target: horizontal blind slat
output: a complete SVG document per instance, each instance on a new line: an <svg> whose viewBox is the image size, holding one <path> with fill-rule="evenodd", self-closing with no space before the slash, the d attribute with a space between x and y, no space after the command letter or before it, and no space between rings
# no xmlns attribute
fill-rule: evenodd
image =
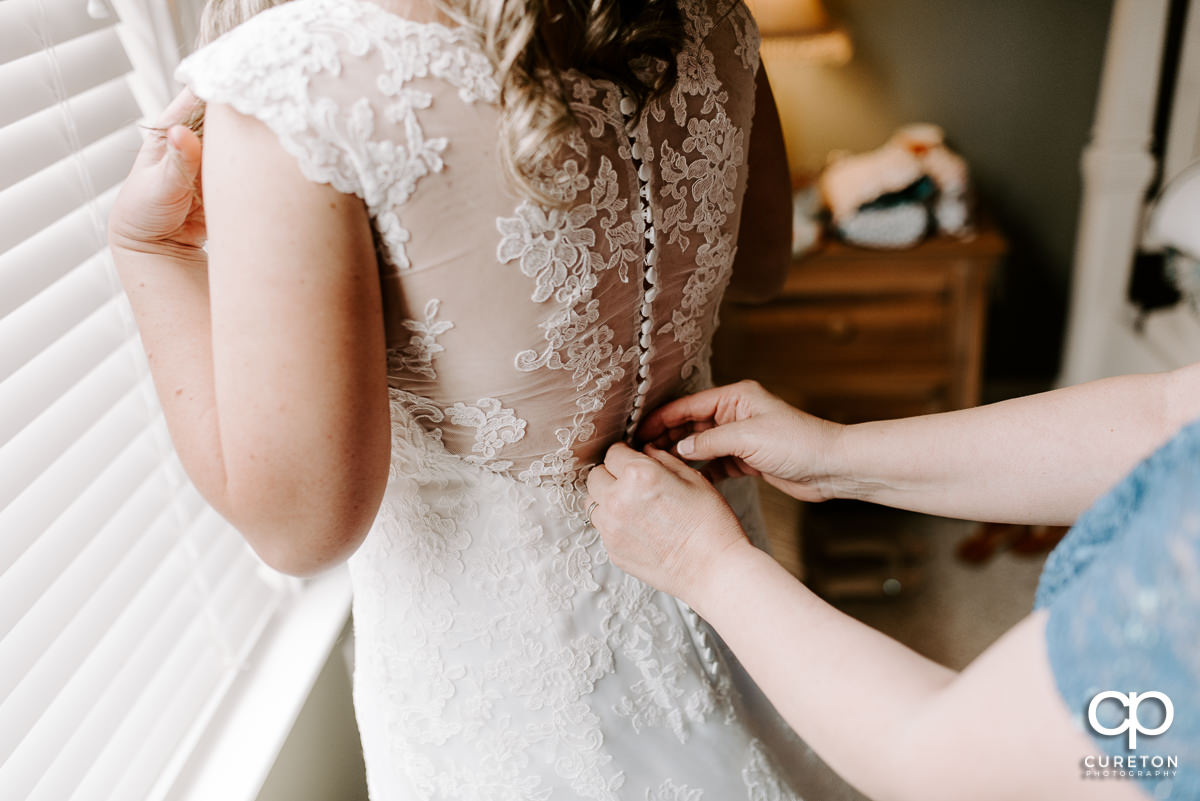
<svg viewBox="0 0 1200 801"><path fill-rule="evenodd" d="M127 736L132 752L128 763L107 755L102 756L107 762L125 766L124 775L108 795L109 799L146 798L158 778L163 765L169 762L172 754L203 719L217 692L227 688L239 665L235 660L242 643L234 643L235 652L222 658L219 651L211 648L218 670L214 681L193 676L192 685L174 692L164 680L166 673L157 678L158 686L150 688L142 703L151 716L145 720L154 722L149 736L138 737L137 732L144 723L133 717L114 740ZM241 636L246 636L262 609L261 602L269 597L264 583L255 574L257 565L244 555L244 547L238 550L242 557L226 571L226 578L212 602L219 609L237 610L243 613L237 621L243 628ZM237 630L231 620L222 620L221 634L230 638ZM161 699L156 713L153 705L155 694Z"/></svg>
<svg viewBox="0 0 1200 801"><path fill-rule="evenodd" d="M0 710L7 724L0 732L0 761L10 757L34 724L76 678L91 657L92 652L126 612L126 607L136 602L137 589L155 569L155 562L163 558L177 545L171 535L179 528L174 513L165 503L155 512L151 499L143 494L118 517L146 527L133 531L133 544L115 557L118 562L113 575L124 573L133 582L122 586L114 585L108 576L101 576L92 602L82 604L65 624L50 629L38 628L38 622L62 616L63 610L52 609L49 603L37 608L0 642L0 649L6 657L0 677L4 684ZM164 585L163 595L156 597L155 604L165 604L178 588ZM133 559L147 575L131 575L124 559ZM130 532L106 531L101 537L106 540L119 540L122 534L129 538ZM76 713L82 714L90 702L73 698ZM163 491L156 476L143 492Z"/></svg>
<svg viewBox="0 0 1200 801"><path fill-rule="evenodd" d="M53 405L67 402L65 397L71 388L85 382L114 381L117 377L103 378L96 375L101 366L123 349L127 351L130 366L137 366L138 353L132 345L137 341L120 314L124 297L114 295L109 300L48 346L0 383L0 454L4 453L4 448L35 420L53 412ZM4 482L0 478L0 509L4 506ZM131 383L138 381L134 372L123 372Z"/></svg>
<svg viewBox="0 0 1200 801"><path fill-rule="evenodd" d="M11 250L91 202L91 198L121 184L127 176L141 145L141 136L133 126L126 126L104 137L72 155L0 192L0 218L6 221L0 229L0 252Z"/></svg>
<svg viewBox="0 0 1200 801"><path fill-rule="evenodd" d="M238 554L245 553L246 542L232 529L225 530L215 529L216 534L207 535L202 539L193 533L188 536L189 544L199 556L194 577L205 590L214 592L227 578L227 565L238 558Z"/></svg>
<svg viewBox="0 0 1200 801"><path fill-rule="evenodd" d="M207 503L189 479L185 484L179 488L175 496L174 504L179 513L181 519L190 520L198 519L209 507ZM176 475L186 478L186 473L173 450L168 458L164 463L164 468L169 470ZM159 419L165 430L165 419Z"/></svg>
<svg viewBox="0 0 1200 801"><path fill-rule="evenodd" d="M19 245L6 252L0 253L0 317L5 316L90 257L108 248L106 226L109 213L119 191L119 187L114 186L95 200L77 209Z"/></svg>
<svg viewBox="0 0 1200 801"><path fill-rule="evenodd" d="M206 705L196 716L189 731L157 783L146 796L159 801L174 796L168 795L188 765L188 760L205 736L227 701L227 696L239 680L251 659L262 657L254 652L267 628L283 608L288 594L276 583L264 580L246 581L236 604L238 612L245 612L230 624L238 626L232 633L241 643L235 669L227 670L221 682L210 696ZM261 578L263 566L255 561L254 575ZM84 801L81 797L71 801Z"/></svg>
<svg viewBox="0 0 1200 801"><path fill-rule="evenodd" d="M37 52L0 66L0 95L6 99L0 106L0 126L6 126L98 85L128 74L132 68L116 30L110 27L87 34L58 46L52 51ZM7 6L13 0L4 0L0 8Z"/></svg>
<svg viewBox="0 0 1200 801"><path fill-rule="evenodd" d="M166 758L184 736L178 721L180 717L194 716L201 709L206 698L221 681L226 667L218 652L212 648L202 621L194 621L187 637L182 639L153 681L136 688L123 725L104 742L105 747L78 788L79 797L104 799L142 798L141 794L127 795L120 790L122 785L137 784L139 779L149 784L157 780Z"/></svg>
<svg viewBox="0 0 1200 801"><path fill-rule="evenodd" d="M49 418L46 426L33 425L0 451L0 463L23 464L18 458L22 456L30 461L30 471L10 476L0 474L0 481L9 486L0 488L19 492L7 506L0 508L0 530L6 533L0 540L0 569L6 570L77 494L85 488L93 476L114 458L123 445L154 421L153 412L145 402L144 389L135 385L125 384L107 392L118 396L114 404L106 397L96 399L108 406L90 407L85 402L85 394L74 398L87 423L96 422L78 435L76 421L55 415ZM38 451L36 446L45 440L46 452ZM30 434L30 440L23 439L25 432Z"/></svg>
<svg viewBox="0 0 1200 801"><path fill-rule="evenodd" d="M44 352L120 293L119 285L111 279L108 253L97 253L26 303L0 319L0 341L6 344L0 352L0 386L16 371ZM0 423L0 443L8 439L23 423ZM0 422L8 417L0 411ZM59 355L65 358L69 355L67 351Z"/></svg>
<svg viewBox="0 0 1200 801"><path fill-rule="evenodd" d="M155 412L144 401L139 404L138 386L142 379L142 369L137 360L140 345L135 337L120 338L125 332L112 333L110 328L90 328L106 336L97 349L101 357L100 362L73 381L74 376L63 374L66 388L35 415L31 421L0 446L0 462L22 465L24 475L0 475L0 515L7 514L9 505L51 465L60 463L68 450L78 453L78 440L120 403L127 414L139 413L146 422ZM21 414L26 410L9 400L22 389L35 391L46 386L23 380L29 376L22 371L1 386L4 391L2 410Z"/></svg>
<svg viewBox="0 0 1200 801"><path fill-rule="evenodd" d="M104 574L100 569L129 549L129 538L139 535L135 523L147 526L169 503L173 486L162 459L157 426L145 429L41 534L0 577L0 637L20 636L18 625L32 629L31 637L51 638L63 628ZM36 643L27 639L21 642L21 651L31 655L43 649L48 641ZM4 698L11 687L6 669L0 669L0 698ZM118 514L122 522L117 531L110 531L107 524ZM0 652L6 648L0 638Z"/></svg>
<svg viewBox="0 0 1200 801"><path fill-rule="evenodd" d="M207 541L228 533L228 525L209 509L180 537L180 524L170 515L155 526L170 533L166 543L172 550L137 568L143 571L155 562L162 563L96 644L88 629L74 624L53 646L55 660L46 666L51 670L61 661L80 663L68 676L48 677L37 667L12 695L22 704L6 702L24 721L44 707L45 712L31 722L9 761L24 763L24 770L12 774L25 786L59 770L79 771L89 766L114 782L123 769L107 763L115 738L123 737L116 758L128 761L130 717L135 718L133 737L145 737L150 725L145 717L166 706L162 698L146 699L154 687L179 687L181 663L176 658L182 642L198 639L204 653L190 651L182 663L183 667L208 653L218 662L222 653L214 639L213 623L205 611L205 595L192 577L195 561L183 539L194 536ZM238 573L248 557L244 549L234 554L236 560L225 565L226 574ZM73 732L65 749L72 754L70 763L64 762L63 732ZM104 616L92 615L92 628L104 626ZM95 790L84 797L101 798L104 794ZM104 606L114 607L114 599L106 596ZM0 789L6 777L0 767Z"/></svg>
<svg viewBox="0 0 1200 801"><path fill-rule="evenodd" d="M158 581L158 561L173 562L170 570L185 569L186 583L203 602L211 590L195 579L196 562L213 558L214 552L220 552L221 570L226 573L243 558L258 563L246 547L229 549L227 539L241 539L211 508L202 508L195 518L185 520L170 501L170 477L157 472L103 529L93 542L128 542L124 548L100 560L112 569L102 572L85 603L76 603L77 614L69 617L54 601L80 602L81 588L61 587L62 594L40 603L0 640L0 715L6 722L5 730L0 730L0 764L6 759L45 708L55 705L72 682L86 679L93 653L113 646L105 643L114 637L129 647L142 636L129 619L143 622L185 585L179 581L164 581L151 597L139 594L140 588ZM134 570L144 571L139 579L116 585L112 576L131 575ZM73 698L72 708L83 710L88 705ZM159 504L153 496L155 492L166 494L166 500ZM191 542L203 541L203 550L197 553ZM161 640L164 644L174 636L168 631ZM188 539L192 532L199 532L201 537ZM204 617L212 624L211 614Z"/></svg>
<svg viewBox="0 0 1200 801"><path fill-rule="evenodd" d="M0 64L52 47L60 47L67 41L97 31L115 26L119 21L115 15L100 19L94 19L82 10L77 2L30 0L7 0L0 4Z"/></svg>
<svg viewBox="0 0 1200 801"><path fill-rule="evenodd" d="M116 590L127 594L125 609L115 623L111 619L112 598L102 607L88 608L43 656L38 665L0 706L0 715L14 724L0 730L0 798L24 798L41 779L62 746L63 732L74 732L92 715L99 715L98 737L112 732L127 712L129 700L136 697L147 678L178 643L179 635L196 622L202 608L202 599L188 579L190 563L180 549L170 550L178 528L168 511L145 541L150 546L135 555L140 561L127 563L131 569L115 573L140 584L116 588L112 580L105 583L106 594ZM55 667L66 663L78 667L65 676Z"/></svg>
<svg viewBox="0 0 1200 801"><path fill-rule="evenodd" d="M129 87L126 77L122 76L0 129L0 153L19 153L22 157L0 160L0 190L7 188L57 162L68 158L78 149L98 141L122 128L136 124L142 115Z"/></svg>
<svg viewBox="0 0 1200 801"><path fill-rule="evenodd" d="M68 798L93 799L144 799L146 791L158 778L172 751L186 735L177 722L179 718L193 717L199 713L214 687L220 684L226 670L218 655L206 646L197 631L192 638L184 641L164 670L170 672L170 684L157 684L143 689L139 696L150 701L138 705L132 724L119 731L108 743L109 748L86 763L90 770L82 771L79 763L58 759L47 772L26 801L63 801ZM86 753L94 743L80 738L78 750L69 748L77 742L74 738L66 749ZM137 758L123 764L113 761L131 752ZM143 789L129 793L130 784ZM145 757L136 753L139 745Z"/></svg>

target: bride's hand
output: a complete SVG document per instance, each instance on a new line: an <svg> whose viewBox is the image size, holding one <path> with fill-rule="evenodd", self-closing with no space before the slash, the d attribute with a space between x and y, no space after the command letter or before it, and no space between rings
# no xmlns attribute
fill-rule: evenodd
<svg viewBox="0 0 1200 801"><path fill-rule="evenodd" d="M637 437L660 448L673 449L681 457L693 462L709 462L702 470L712 479L760 474L768 483L802 501L815 502L844 496L852 478L841 462L838 445L842 426L795 409L751 380L714 388L664 404L644 419Z"/></svg>
<svg viewBox="0 0 1200 801"><path fill-rule="evenodd" d="M601 535L614 564L647 583L695 606L695 599L705 597L707 586L721 560L740 547L752 548L731 508L714 487L698 472L666 452L649 445L642 454L619 442L608 450L603 464L592 469L587 480L590 503L594 504L590 519Z"/></svg>
<svg viewBox="0 0 1200 801"><path fill-rule="evenodd" d="M181 123L198 102L186 88L172 101L156 125L165 131L165 136L153 130L146 137L130 172L119 193L109 218L109 241L112 248L202 259L206 234L199 174L201 162L201 142L195 133Z"/></svg>

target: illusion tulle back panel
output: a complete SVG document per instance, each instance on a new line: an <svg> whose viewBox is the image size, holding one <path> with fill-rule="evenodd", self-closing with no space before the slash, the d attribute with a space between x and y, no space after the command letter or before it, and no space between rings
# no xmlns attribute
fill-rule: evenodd
<svg viewBox="0 0 1200 801"><path fill-rule="evenodd" d="M704 383L717 307L732 267L745 182L757 53L752 22L742 8L732 15L686 14L690 43L678 60L680 80L670 94L654 102L637 121L615 85L573 74L566 78L582 128L541 176L565 201L558 209L515 197L500 171L497 150L498 115L490 71L471 42L464 40L453 86L440 75L408 78L403 89L413 113L396 115L389 126L375 116L379 152L391 156L390 142L408 146L402 174L416 177L411 193L394 192L403 201L379 204L375 215L385 270L392 385L408 407L450 449L496 469L535 479L556 477L596 461L647 409ZM383 48L354 66L373 76L385 70ZM376 109L386 104L364 79L365 95ZM462 86L474 87L478 96L463 98ZM366 168L378 170L388 162L381 157Z"/></svg>

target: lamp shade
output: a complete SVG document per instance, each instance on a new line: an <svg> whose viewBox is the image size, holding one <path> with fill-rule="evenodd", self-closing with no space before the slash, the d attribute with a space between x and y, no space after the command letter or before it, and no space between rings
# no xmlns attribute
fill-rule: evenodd
<svg viewBox="0 0 1200 801"><path fill-rule="evenodd" d="M769 60L779 61L786 60L839 65L847 63L852 56L853 46L846 31L834 23L819 0L747 0L747 4L755 17L762 37L764 56Z"/></svg>
<svg viewBox="0 0 1200 801"><path fill-rule="evenodd" d="M747 4L755 17L760 31L764 37L797 36L803 37L829 32L834 27L820 0L747 0Z"/></svg>

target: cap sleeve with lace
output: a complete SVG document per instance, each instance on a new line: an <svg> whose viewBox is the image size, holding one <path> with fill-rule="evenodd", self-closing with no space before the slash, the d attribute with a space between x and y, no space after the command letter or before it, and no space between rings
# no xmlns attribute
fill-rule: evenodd
<svg viewBox="0 0 1200 801"><path fill-rule="evenodd" d="M175 76L206 102L224 103L265 123L278 137L285 150L295 157L304 176L316 182L327 183L343 193L362 195L361 172L349 142L366 138L363 126L370 123L359 103L343 109L329 90L331 81L313 79L326 76L337 77L343 72L343 59L363 50L365 44L352 35L358 23L355 6L296 0L261 13L183 60Z"/></svg>
<svg viewBox="0 0 1200 801"><path fill-rule="evenodd" d="M1039 586L1036 606L1050 610L1046 633L1047 653L1059 692L1078 724L1097 744L1092 756L1095 770L1134 772L1091 780L1137 780L1152 797L1160 799L1200 799L1200 424L1197 420L1143 462L1079 518L1074 528L1048 559ZM1095 731L1088 721L1088 709L1097 693L1163 692L1173 703L1174 718L1168 730L1156 736L1138 735L1131 749L1127 733L1108 735ZM1117 729L1130 717L1128 709L1112 698L1099 702L1095 717L1102 728ZM1141 726L1151 730L1164 721L1165 706L1151 698L1137 708ZM1168 756L1178 757L1177 769L1167 765Z"/></svg>
<svg viewBox="0 0 1200 801"><path fill-rule="evenodd" d="M452 96L464 104L496 101L499 93L490 63L469 30L407 20L369 2L350 0L293 0L260 13L183 61L176 75L205 101L227 103L241 113L256 117L271 128L308 178L362 198L386 247L387 259L400 268L410 267L406 249L410 236L400 219L400 209L425 176L443 170L443 155L448 143L446 136L426 136L421 116L432 106L434 94Z"/></svg>

